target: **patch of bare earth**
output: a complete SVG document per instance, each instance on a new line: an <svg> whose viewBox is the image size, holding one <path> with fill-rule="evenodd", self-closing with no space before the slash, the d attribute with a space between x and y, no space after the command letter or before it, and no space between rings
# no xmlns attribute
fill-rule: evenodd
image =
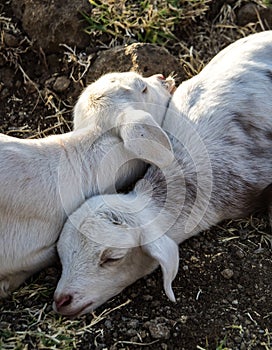
<svg viewBox="0 0 272 350"><path fill-rule="evenodd" d="M34 276L18 290L0 304L0 349L135 349L236 349L246 350L253 349L272 350L272 304L271 299L272 281L271 232L265 214L239 220L225 222L180 245L180 269L173 285L177 301L174 305L164 295L160 270L135 283L118 296L101 307L94 313L72 321L55 314L51 307L54 289L61 271L61 266L52 267ZM110 50L113 46L133 43L135 39L118 37L114 40L105 33L91 36L90 45L83 49L64 42L54 51L48 51L34 43L22 27L23 21L14 16L15 1L6 1L0 7L0 132L21 138L32 137L44 137L53 133L63 133L71 129L71 111L78 95L85 85L89 70L94 64L99 65L99 51L108 52L110 61ZM261 1L206 1L205 9L192 20L175 27L175 35L180 40L168 43L167 48L179 61L186 78L195 74L221 49L238 38L270 27L271 9L265 7ZM158 70L164 68L157 63ZM176 69L169 67L170 72Z"/></svg>

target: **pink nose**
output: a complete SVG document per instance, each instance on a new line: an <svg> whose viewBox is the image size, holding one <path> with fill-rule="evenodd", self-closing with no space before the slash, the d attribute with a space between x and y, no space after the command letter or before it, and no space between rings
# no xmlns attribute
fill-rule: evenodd
<svg viewBox="0 0 272 350"><path fill-rule="evenodd" d="M165 77L161 74L157 74L157 78L161 80L165 80Z"/></svg>
<svg viewBox="0 0 272 350"><path fill-rule="evenodd" d="M57 311L60 311L61 309L62 308L70 305L72 301L73 297L70 295L61 294L59 297L54 297L55 304Z"/></svg>

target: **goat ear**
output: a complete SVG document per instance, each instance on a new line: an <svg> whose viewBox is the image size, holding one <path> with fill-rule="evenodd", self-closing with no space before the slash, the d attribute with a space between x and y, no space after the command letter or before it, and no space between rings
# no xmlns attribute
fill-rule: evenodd
<svg viewBox="0 0 272 350"><path fill-rule="evenodd" d="M156 240L143 246L142 247L143 251L153 258L158 261L162 269L163 274L164 288L166 294L170 300L174 302L176 301L172 288L172 283L177 273L179 265L179 254L178 245L170 238L165 234Z"/></svg>
<svg viewBox="0 0 272 350"><path fill-rule="evenodd" d="M158 166L158 167L162 168L168 165L173 161L174 157L171 143L167 135L149 113L139 110L127 110L119 117L119 131L125 147L127 149L137 156L137 158L143 159Z"/></svg>

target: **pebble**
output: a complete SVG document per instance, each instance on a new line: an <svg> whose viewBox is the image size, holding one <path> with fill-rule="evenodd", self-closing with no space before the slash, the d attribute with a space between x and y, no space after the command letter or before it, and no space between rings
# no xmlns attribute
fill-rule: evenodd
<svg viewBox="0 0 272 350"><path fill-rule="evenodd" d="M24 86L26 90L27 93L30 94L36 91L36 87L35 84L31 83L33 82L27 81L24 83Z"/></svg>
<svg viewBox="0 0 272 350"><path fill-rule="evenodd" d="M243 341L240 345L240 350L247 350L247 347L245 343Z"/></svg>
<svg viewBox="0 0 272 350"><path fill-rule="evenodd" d="M170 337L170 332L169 328L165 325L161 324L156 324L151 322L150 326L149 327L149 331L152 338L157 339L169 339Z"/></svg>
<svg viewBox="0 0 272 350"><path fill-rule="evenodd" d="M134 329L128 329L126 333L127 333L127 335L131 337L136 335L137 333L138 332Z"/></svg>
<svg viewBox="0 0 272 350"><path fill-rule="evenodd" d="M157 339L169 339L170 337L170 330L168 326L167 325L167 321L169 321L165 318L160 317L156 317L156 318L150 321L147 321L144 325L144 327L148 329L152 338Z"/></svg>
<svg viewBox="0 0 272 350"><path fill-rule="evenodd" d="M3 88L3 90L1 90L0 98L1 97L3 99L5 99L9 94L9 90L7 88Z"/></svg>
<svg viewBox="0 0 272 350"><path fill-rule="evenodd" d="M112 327L112 322L110 320L106 320L105 323L104 322L106 328L111 329Z"/></svg>
<svg viewBox="0 0 272 350"><path fill-rule="evenodd" d="M222 272L221 270L221 274L225 279L229 279L232 278L234 274L233 270L232 270L228 268L224 269Z"/></svg>
<svg viewBox="0 0 272 350"><path fill-rule="evenodd" d="M17 47L19 44L18 39L13 35L8 33L4 33L4 42L6 46L11 47Z"/></svg>
<svg viewBox="0 0 272 350"><path fill-rule="evenodd" d="M252 321L247 319L245 321L245 325L248 326L252 324Z"/></svg>
<svg viewBox="0 0 272 350"><path fill-rule="evenodd" d="M158 308L156 307L160 306L160 301L152 301L151 304L151 308Z"/></svg>
<svg viewBox="0 0 272 350"><path fill-rule="evenodd" d="M244 26L249 23L252 22L256 22L257 20L257 5L250 2L247 4L246 4L240 8L237 14L237 21L240 26Z"/></svg>
<svg viewBox="0 0 272 350"><path fill-rule="evenodd" d="M244 250L238 249L235 251L235 255L240 259L243 259L245 257L245 253L242 251Z"/></svg>
<svg viewBox="0 0 272 350"><path fill-rule="evenodd" d="M64 92L68 88L70 84L70 80L65 76L60 76L59 78L58 76L53 85L53 87L54 91L59 92Z"/></svg>
<svg viewBox="0 0 272 350"><path fill-rule="evenodd" d="M156 287L156 281L151 278L148 278L146 282L146 286L148 287L152 287L152 288Z"/></svg>
<svg viewBox="0 0 272 350"><path fill-rule="evenodd" d="M132 320L127 323L127 327L134 329L136 329L139 325L139 320L135 319L136 320Z"/></svg>
<svg viewBox="0 0 272 350"><path fill-rule="evenodd" d="M236 344L240 344L242 340L243 339L239 336L235 336L237 337L234 337L234 340Z"/></svg>

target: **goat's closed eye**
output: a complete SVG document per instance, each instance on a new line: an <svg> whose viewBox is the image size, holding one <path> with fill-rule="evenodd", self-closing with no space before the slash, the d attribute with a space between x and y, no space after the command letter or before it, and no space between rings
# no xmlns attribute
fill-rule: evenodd
<svg viewBox="0 0 272 350"><path fill-rule="evenodd" d="M106 258L105 260L101 261L100 262L100 266L111 266L113 265L122 259L123 257L119 258Z"/></svg>
<svg viewBox="0 0 272 350"><path fill-rule="evenodd" d="M120 249L114 248L106 248L102 253L100 257L100 260L99 265L102 266L111 266L115 264L119 261L123 259L125 257L127 250Z"/></svg>
<svg viewBox="0 0 272 350"><path fill-rule="evenodd" d="M147 91L147 86L146 86L142 89L142 93L146 93Z"/></svg>

